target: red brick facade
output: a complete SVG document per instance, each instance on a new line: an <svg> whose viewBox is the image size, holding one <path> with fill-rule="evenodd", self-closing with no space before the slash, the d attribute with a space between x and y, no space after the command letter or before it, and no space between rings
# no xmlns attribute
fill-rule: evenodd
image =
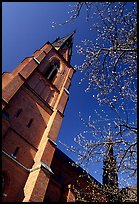
<svg viewBox="0 0 139 204"><path fill-rule="evenodd" d="M34 52L32 56L24 59L13 71L12 73L5 72L2 76L2 108L3 112L2 125L2 177L3 181L2 192L2 202L23 202L64 201L69 202L74 201L77 199L72 188L80 173L73 168L68 163L68 159L64 160L64 158L69 158L59 151L55 151L56 147L56 141L61 124L64 116L64 112L69 95L68 89L69 89L74 71L73 67L70 64L69 48L66 43L72 40L73 34L58 40L51 44L48 42L38 50ZM97 187L95 191L99 198L102 195ZM82 187L87 185L86 180L81 180ZM62 182L58 180L60 175L62 175ZM104 194L101 202L106 200ZM63 159L59 158L58 154L61 155Z"/></svg>
<svg viewBox="0 0 139 204"><path fill-rule="evenodd" d="M3 73L2 78L2 107L3 111L2 128L2 160L3 182L3 202L16 202L20 201L25 202L43 202L48 183L51 175L51 171L50 167L55 149L55 143L64 115L64 111L68 98L68 93L67 89L69 88L74 70L68 61L68 48L64 51L59 49L59 51L51 44L48 41L41 49L36 51L32 56L25 59L16 67L12 73ZM52 61L57 61L59 64L59 69L56 74L56 69L51 74L50 66ZM48 80L44 74L49 71L49 79L53 77L53 80Z"/></svg>
<svg viewBox="0 0 139 204"><path fill-rule="evenodd" d="M45 195L44 202L68 202L83 201L80 199L84 199L84 201L97 202L107 202L109 201L109 197L103 192L103 186L95 179L91 176L88 179L88 174L80 167L76 167L72 164L76 164L73 161L60 150L56 148L51 165L51 168L53 172L49 181L48 187Z"/></svg>

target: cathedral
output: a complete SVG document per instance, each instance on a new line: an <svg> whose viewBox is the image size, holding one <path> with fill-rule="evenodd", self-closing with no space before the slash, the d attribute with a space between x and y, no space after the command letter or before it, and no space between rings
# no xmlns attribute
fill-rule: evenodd
<svg viewBox="0 0 139 204"><path fill-rule="evenodd" d="M72 78L75 72L74 68L71 66L70 61L72 54L72 50L73 40L75 32L62 38L58 37L53 43L47 42L39 49L35 51L31 56L26 58L11 72L4 72L2 75L2 202L71 202L84 201L109 202L110 198L110 194L107 194L102 184L90 175L89 175L80 167L76 168L72 163L75 163L57 147L56 141L61 124L64 117L64 112L69 96L69 90ZM111 186L118 186L118 179L115 171L109 172L112 176L112 180L108 177L107 168L108 158L106 158L103 179L103 183L106 187ZM113 158L113 146L109 146L108 154L115 168L115 161Z"/></svg>

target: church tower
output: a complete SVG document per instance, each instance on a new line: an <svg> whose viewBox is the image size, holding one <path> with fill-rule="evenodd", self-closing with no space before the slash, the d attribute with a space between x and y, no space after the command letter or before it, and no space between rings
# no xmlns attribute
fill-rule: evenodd
<svg viewBox="0 0 139 204"><path fill-rule="evenodd" d="M40 49L35 51L32 56L26 58L14 69L12 73L7 72L3 73L2 78L2 144L2 179L3 183L2 190L3 191L2 198L2 202L43 202L48 183L50 178L53 173L50 167L56 146L56 141L61 124L64 116L64 112L69 95L69 91L68 90L70 86L72 77L75 71L73 67L70 65L70 61L72 54L72 48L74 33L62 38L58 38L52 43L48 42L41 47Z"/></svg>
<svg viewBox="0 0 139 204"><path fill-rule="evenodd" d="M116 199L117 192L118 188L118 177L116 164L116 160L114 156L113 147L113 143L111 137L109 137L108 142L106 154L106 156L104 160L103 177L103 184L104 188L108 194L109 194L112 199Z"/></svg>

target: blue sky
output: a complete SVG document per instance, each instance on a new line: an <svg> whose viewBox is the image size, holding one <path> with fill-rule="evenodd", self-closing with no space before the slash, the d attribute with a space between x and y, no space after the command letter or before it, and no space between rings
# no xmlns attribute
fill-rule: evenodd
<svg viewBox="0 0 139 204"><path fill-rule="evenodd" d="M14 68L18 66L23 59L32 55L35 50L39 49L42 45L48 41L53 42L58 36L61 37L65 36L71 33L76 29L76 32L74 38L73 51L73 55L71 59L71 64L73 67L77 64L79 65L83 59L76 52L76 45L80 44L82 40L91 38L92 40L96 38L96 33L89 30L88 24L85 20L84 14L85 16L84 9L82 12L79 21L78 19L72 23L69 23L59 27L52 28L52 22L61 23L65 22L70 16L68 13L71 7L69 5L76 4L73 2L3 2L2 5L2 72L11 72ZM98 108L98 104L92 96L95 93L85 93L84 91L87 85L87 83L80 85L79 82L83 75L77 71L73 77L71 86L70 91L69 100L66 107L62 124L58 137L57 142L58 147L70 157L74 160L76 160L76 155L68 151L59 142L59 140L64 143L68 145L74 145L74 137L86 129L82 122L79 118L79 111L86 120L94 110ZM102 182L102 170L100 170L100 174L96 174L95 171L102 168L102 164L98 165L91 165L92 170L91 173L98 181Z"/></svg>

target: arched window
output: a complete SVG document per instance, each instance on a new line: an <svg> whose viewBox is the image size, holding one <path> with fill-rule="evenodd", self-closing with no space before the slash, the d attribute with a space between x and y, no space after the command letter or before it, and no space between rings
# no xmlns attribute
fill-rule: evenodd
<svg viewBox="0 0 139 204"><path fill-rule="evenodd" d="M50 65L45 74L46 79L51 82L53 81L58 71L60 66L58 61L52 61L50 64Z"/></svg>

